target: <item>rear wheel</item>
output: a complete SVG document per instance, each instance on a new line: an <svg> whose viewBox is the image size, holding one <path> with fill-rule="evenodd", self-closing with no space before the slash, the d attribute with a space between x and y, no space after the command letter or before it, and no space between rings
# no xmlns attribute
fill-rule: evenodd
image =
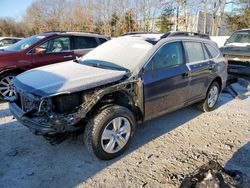
<svg viewBox="0 0 250 188"><path fill-rule="evenodd" d="M14 84L13 86L12 80L17 74L13 72L7 72L7 73L0 75L0 99L4 99L6 97L10 97L15 95L16 93L15 94Z"/></svg>
<svg viewBox="0 0 250 188"><path fill-rule="evenodd" d="M198 103L198 108L202 110L203 111L207 112L211 111L215 109L215 106L218 100L220 92L220 88L219 84L215 81L216 82L213 82L210 86L208 90L207 95L205 100L199 104Z"/></svg>
<svg viewBox="0 0 250 188"><path fill-rule="evenodd" d="M88 150L99 158L104 160L111 159L118 156L123 153L128 146L134 133L135 127L135 120L133 115L131 111L124 107L116 105L110 106L101 111L101 112L91 119L88 122L84 132L84 140Z"/></svg>

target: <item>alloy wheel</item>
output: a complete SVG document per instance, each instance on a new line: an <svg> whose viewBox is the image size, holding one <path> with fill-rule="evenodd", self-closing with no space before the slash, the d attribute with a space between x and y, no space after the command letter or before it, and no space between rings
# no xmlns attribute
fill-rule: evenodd
<svg viewBox="0 0 250 188"><path fill-rule="evenodd" d="M14 86L11 80L15 77L13 76L7 76L3 78L0 81L0 94L4 97L8 97L13 96L15 95L15 91Z"/></svg>
<svg viewBox="0 0 250 188"><path fill-rule="evenodd" d="M112 154L110 153L115 153L120 151L128 142L131 134L131 125L128 119L127 119L123 117L116 117L107 124L102 133L101 140L102 149L106 152Z"/></svg>
<svg viewBox="0 0 250 188"><path fill-rule="evenodd" d="M208 106L211 108L215 105L218 99L219 94L219 90L217 86L213 85L215 86L211 87L211 88L208 95Z"/></svg>

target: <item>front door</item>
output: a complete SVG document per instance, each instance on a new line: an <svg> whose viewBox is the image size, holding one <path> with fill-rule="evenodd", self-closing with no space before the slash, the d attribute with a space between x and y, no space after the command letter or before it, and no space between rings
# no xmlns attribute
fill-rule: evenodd
<svg viewBox="0 0 250 188"><path fill-rule="evenodd" d="M185 105L185 101L187 100L187 94L189 82L189 70L185 64L184 60L184 56L182 43L178 41L179 42L174 42L168 43L161 47L152 58L146 66L143 74L144 88L145 114L145 119L150 119L165 113L179 108Z"/></svg>
<svg viewBox="0 0 250 188"><path fill-rule="evenodd" d="M32 63L34 67L37 67L55 63L72 60L73 59L75 59L75 57L72 51L71 52L70 41L70 37L66 37L68 36L64 37L60 37L54 38L45 42L39 46L32 50ZM47 50L43 53L36 53L36 51L34 51L38 48L46 49Z"/></svg>

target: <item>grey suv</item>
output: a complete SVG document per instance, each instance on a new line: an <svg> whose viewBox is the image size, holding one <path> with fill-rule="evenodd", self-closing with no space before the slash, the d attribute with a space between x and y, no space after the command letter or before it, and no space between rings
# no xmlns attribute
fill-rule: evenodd
<svg viewBox="0 0 250 188"><path fill-rule="evenodd" d="M50 138L57 135L61 135L78 130L84 130L84 140L89 151L94 153L99 159L111 159L121 154L128 146L134 134L136 124L192 104L199 103L199 107L206 112L214 109L220 93L225 85L227 77L227 62L221 54L216 44L210 40L197 36L186 36L170 37L162 35L152 37L145 35L138 37L122 37L108 41L90 52L77 62L72 61L46 66L28 71L18 76L13 80L16 90L17 96L9 98L10 109L16 119L29 128L35 133Z"/></svg>

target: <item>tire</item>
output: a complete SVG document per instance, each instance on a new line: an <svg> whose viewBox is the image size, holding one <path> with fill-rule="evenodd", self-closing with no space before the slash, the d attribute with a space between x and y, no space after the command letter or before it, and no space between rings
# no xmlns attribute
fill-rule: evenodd
<svg viewBox="0 0 250 188"><path fill-rule="evenodd" d="M87 148L89 152L93 154L98 158L104 160L108 160L116 157L122 154L126 149L130 143L134 133L135 129L135 125L136 125L134 116L131 111L124 107L116 105L112 105L102 110L96 115L88 121L84 131L84 141ZM119 130L117 128L115 132L115 127L120 127ZM121 126L114 126L119 124Z"/></svg>
<svg viewBox="0 0 250 188"><path fill-rule="evenodd" d="M4 100L5 96L6 97L14 96L15 94L14 86L13 85L11 81L11 79L12 79L18 74L14 72L6 72L0 75L0 99Z"/></svg>
<svg viewBox="0 0 250 188"><path fill-rule="evenodd" d="M207 94L205 100L198 104L197 107L201 110L205 112L209 112L214 110L216 106L216 104L218 100L220 92L220 87L218 83L219 82L214 81L210 86L207 92ZM212 103L212 96L210 95L214 95L214 99Z"/></svg>

